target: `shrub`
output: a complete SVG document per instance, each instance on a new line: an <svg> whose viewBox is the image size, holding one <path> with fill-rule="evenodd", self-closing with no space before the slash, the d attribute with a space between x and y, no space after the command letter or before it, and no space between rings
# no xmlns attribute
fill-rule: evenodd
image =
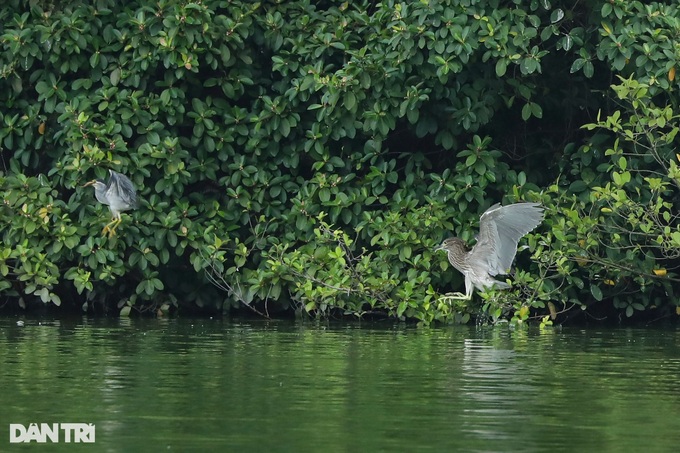
<svg viewBox="0 0 680 453"><path fill-rule="evenodd" d="M644 249L671 250L675 239L670 194L675 168L669 164L659 183L646 182L640 162L651 163L641 147L631 159L601 133L589 137L585 122L619 133L658 133L662 116L671 131L676 117L651 102L655 98L672 100L678 12L662 4L633 2L515 2L511 1L365 2L130 1L61 2L9 0L0 10L0 137L2 216L0 262L0 291L22 304L84 301L84 309L162 311L170 308L216 310L245 307L265 315L285 309L326 316L337 313L368 314L432 321L467 321L473 316L521 320L578 305L613 298L615 307L629 315L632 298L619 299L600 283L602 260L585 269L573 260L582 255L619 263L621 258L596 245L595 225L603 235L656 211L613 198L613 188L636 190L625 177L658 199L663 232L646 236ZM448 234L469 238L480 213L494 202L542 201L550 212L544 226L526 240L532 253L522 253L514 291L451 305L439 297L462 280L432 248ZM130 176L143 202L137 211L126 213L118 235L108 239L99 234L108 212L82 183L106 175L109 167ZM593 97L594 90L607 90L613 72L633 78L646 112L629 102L618 116L600 124L593 115L615 115L609 96ZM643 268L646 287L673 284L655 273L672 265L633 251L626 266L637 271L607 276L617 284ZM658 123L639 130L635 122L654 117ZM607 220L589 215L609 207Z"/></svg>

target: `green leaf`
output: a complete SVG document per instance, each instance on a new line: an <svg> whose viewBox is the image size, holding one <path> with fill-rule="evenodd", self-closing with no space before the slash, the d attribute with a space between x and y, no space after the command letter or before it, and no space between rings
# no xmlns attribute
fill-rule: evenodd
<svg viewBox="0 0 680 453"><path fill-rule="evenodd" d="M563 50L568 51L572 48L573 44L573 38L568 34L563 37L562 42Z"/></svg>
<svg viewBox="0 0 680 453"><path fill-rule="evenodd" d="M160 138L158 133L152 131L152 132L147 133L147 140L150 144L155 146L160 144Z"/></svg>
<svg viewBox="0 0 680 453"><path fill-rule="evenodd" d="M161 92L160 99L163 104L163 105L167 105L170 103L171 97L170 89L166 89Z"/></svg>
<svg viewBox="0 0 680 453"><path fill-rule="evenodd" d="M582 58L578 58L573 62L570 69L570 73L574 73L577 72L582 69L586 62L586 60Z"/></svg>
<svg viewBox="0 0 680 453"><path fill-rule="evenodd" d="M508 61L504 59L499 59L496 63L495 69L497 78L498 77L503 77L507 71Z"/></svg>
<svg viewBox="0 0 680 453"><path fill-rule="evenodd" d="M598 286L593 284L590 288L591 292L591 293L596 301L601 301L603 298L603 294L601 290Z"/></svg>
<svg viewBox="0 0 680 453"><path fill-rule="evenodd" d="M518 175L517 180L519 186L524 186L526 183L526 174L522 171L520 171Z"/></svg>
<svg viewBox="0 0 680 453"><path fill-rule="evenodd" d="M38 93L38 94L43 95L50 89L50 87L47 82L43 81L39 81L36 85L35 88Z"/></svg>
<svg viewBox="0 0 680 453"><path fill-rule="evenodd" d="M351 92L347 92L345 95L343 103L346 109L351 110L355 107L356 103L356 96Z"/></svg>
<svg viewBox="0 0 680 453"><path fill-rule="evenodd" d="M319 200L323 203L325 203L329 201L330 199L330 190L327 188L322 188L319 192Z"/></svg>
<svg viewBox="0 0 680 453"><path fill-rule="evenodd" d="M562 20L564 17L564 12L563 10L558 8L558 9L553 10L551 14L551 18L550 19L553 24L558 22Z"/></svg>
<svg viewBox="0 0 680 453"><path fill-rule="evenodd" d="M120 68L116 68L111 72L110 79L111 83L113 86L117 86L120 80L121 76L121 70Z"/></svg>
<svg viewBox="0 0 680 453"><path fill-rule="evenodd" d="M584 66L583 69L584 75L588 78L592 78L592 77L594 73L594 67L592 63L593 62L587 61Z"/></svg>

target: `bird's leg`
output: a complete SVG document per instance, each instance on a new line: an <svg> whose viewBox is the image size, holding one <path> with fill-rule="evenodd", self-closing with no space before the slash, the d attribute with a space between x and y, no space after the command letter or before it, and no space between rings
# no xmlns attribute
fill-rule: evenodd
<svg viewBox="0 0 680 453"><path fill-rule="evenodd" d="M466 294L464 294L460 292L455 292L453 293L447 293L446 292L445 297L452 299L463 300L469 300L472 298Z"/></svg>
<svg viewBox="0 0 680 453"><path fill-rule="evenodd" d="M116 230L119 225L122 221L122 220L123 219L119 218L115 220L109 230L109 235L108 233L109 238L110 238L116 235Z"/></svg>
<svg viewBox="0 0 680 453"><path fill-rule="evenodd" d="M466 274L465 278L466 294L465 293L466 297L467 300L471 300L474 289L474 285L470 277Z"/></svg>
<svg viewBox="0 0 680 453"><path fill-rule="evenodd" d="M458 292L452 293L448 293L443 296L438 300L442 301L463 300L471 300L473 291L475 287L470 279L466 274L465 279L465 284L466 290L465 294Z"/></svg>
<svg viewBox="0 0 680 453"><path fill-rule="evenodd" d="M116 229L121 222L122 222L122 218L118 216L117 216L103 228L102 234L108 236L109 238L113 237L116 233Z"/></svg>
<svg viewBox="0 0 680 453"><path fill-rule="evenodd" d="M459 292L455 292L453 293L447 293L439 298L438 301L446 303L450 303L454 300L469 300L472 298L471 297Z"/></svg>
<svg viewBox="0 0 680 453"><path fill-rule="evenodd" d="M102 231L102 235L104 236L108 236L110 231L110 227L115 221L115 220L105 225Z"/></svg>

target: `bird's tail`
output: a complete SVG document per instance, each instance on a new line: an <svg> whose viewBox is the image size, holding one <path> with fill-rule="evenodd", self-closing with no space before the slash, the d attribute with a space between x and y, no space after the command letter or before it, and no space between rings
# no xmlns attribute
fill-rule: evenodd
<svg viewBox="0 0 680 453"><path fill-rule="evenodd" d="M507 289L511 287L511 285L505 282L502 282L497 280L493 280L493 285L494 283L495 288L500 289Z"/></svg>

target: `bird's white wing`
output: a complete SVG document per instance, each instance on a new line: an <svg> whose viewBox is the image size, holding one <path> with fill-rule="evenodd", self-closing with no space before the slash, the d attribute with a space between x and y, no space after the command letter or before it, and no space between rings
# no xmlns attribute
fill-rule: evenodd
<svg viewBox="0 0 680 453"><path fill-rule="evenodd" d="M490 275L504 274L508 272L515 257L519 239L535 228L543 220L543 210L539 203L517 203L512 205L502 206L495 204L483 213L480 219L480 231L477 243L470 252L470 260L476 264L485 267Z"/></svg>

